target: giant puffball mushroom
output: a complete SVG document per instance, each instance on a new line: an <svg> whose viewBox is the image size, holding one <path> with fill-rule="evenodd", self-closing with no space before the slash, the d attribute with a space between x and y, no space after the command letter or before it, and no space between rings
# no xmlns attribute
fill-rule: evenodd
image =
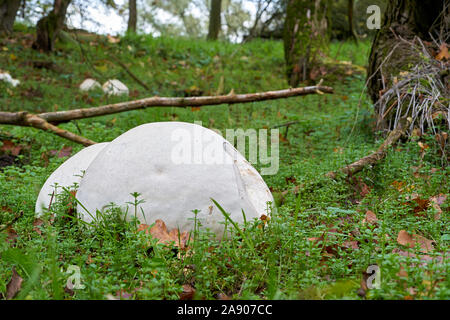
<svg viewBox="0 0 450 320"><path fill-rule="evenodd" d="M158 219L163 220L169 229L178 229L182 231L192 231L194 226L194 210L198 210L197 221L221 238L224 228L225 217L210 199L215 199L236 223L244 222L243 211L247 221L270 214L269 206L274 203L269 189L260 175L230 143L214 131L195 124L179 122L157 122L139 126L126 132L111 142L99 154L87 169L78 189L77 198L82 205L78 204L78 212L84 221L91 222L98 209L105 214L112 203L128 214L127 218L137 217L142 223L151 224ZM130 193L139 193L137 206L132 204L135 200Z"/></svg>
<svg viewBox="0 0 450 320"><path fill-rule="evenodd" d="M0 80L2 80L8 83L14 87L15 87L20 84L20 81L11 77L12 76L8 73L1 73L0 71Z"/></svg>
<svg viewBox="0 0 450 320"><path fill-rule="evenodd" d="M103 84L102 88L105 94L110 95L120 96L121 95L127 95L129 94L129 90L127 86L120 81L116 79L111 79L113 80L109 80Z"/></svg>
<svg viewBox="0 0 450 320"><path fill-rule="evenodd" d="M44 212L44 208L48 208L53 200L54 201L57 194L63 192L62 187L72 187L75 183L79 184L81 180L84 171L85 171L92 161L108 143L99 143L83 149L68 159L55 170L46 181L40 191L35 207L35 211L38 216Z"/></svg>
<svg viewBox="0 0 450 320"><path fill-rule="evenodd" d="M100 83L97 81L93 79L89 78L87 78L80 84L79 89L84 92L92 90L99 88L100 89L102 88Z"/></svg>

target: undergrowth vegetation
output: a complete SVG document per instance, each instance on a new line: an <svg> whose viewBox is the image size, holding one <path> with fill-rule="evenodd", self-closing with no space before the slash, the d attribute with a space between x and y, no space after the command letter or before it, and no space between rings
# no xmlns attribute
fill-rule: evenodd
<svg viewBox="0 0 450 320"><path fill-rule="evenodd" d="M51 213L36 220L34 209L37 194L48 176L71 155L81 150L81 146L47 133L30 128L0 126L1 151L0 188L0 295L7 296L7 286L15 272L25 280L16 298L29 299L190 299L446 299L450 298L448 253L450 237L448 215L449 168L445 153L431 133L413 137L389 151L385 160L353 177L341 177L335 181L323 175L376 150L382 138L374 132L373 106L364 93L365 74L360 71L366 64L370 42L352 43L332 43L330 55L333 62L322 76L335 91L333 95L317 95L256 103L190 108L154 108L64 123L59 126L98 142L109 141L135 126L156 121L201 121L207 128L270 128L295 120L286 133L286 127L280 128L280 168L277 174L264 177L276 200L278 209L266 220L250 221L238 231L229 223L230 234L225 241L215 241L199 223L185 248L164 245L138 229L136 221L125 222L114 212L102 223L90 228L74 218L74 199L70 193L55 200ZM108 97L100 91L81 93L77 87L87 77L103 81L118 78L130 88L130 100L151 96L186 96L260 92L286 88L282 42L254 41L243 45L195 40L126 36L116 43L103 37L85 34L74 37L75 41L60 42L54 55L45 55L30 49L32 35L23 29L15 32L14 40L4 39L0 47L0 67L22 83L14 88L0 82L0 99L3 111L43 112L97 106L127 99L123 97ZM379 288L366 288L372 278L366 269L375 265L379 270ZM152 90L147 90L134 81L114 60L119 60ZM67 278L79 275L79 288L66 288ZM130 201L139 201L139 195L130 190ZM38 61L52 62L43 67ZM196 219L193 211L189 219Z"/></svg>

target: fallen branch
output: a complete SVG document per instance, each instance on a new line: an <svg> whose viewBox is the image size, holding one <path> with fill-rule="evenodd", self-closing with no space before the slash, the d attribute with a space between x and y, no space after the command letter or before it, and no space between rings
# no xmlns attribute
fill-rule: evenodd
<svg viewBox="0 0 450 320"><path fill-rule="evenodd" d="M128 111L153 107L183 107L227 104L244 103L278 99L313 94L333 93L333 88L319 85L314 86L256 93L219 96L207 96L182 98L162 97L154 97L131 101L101 106L92 108L76 109L72 110L37 114L32 114L25 112L0 112L0 124L28 126L51 132L62 137L72 141L86 146L95 144L95 142L62 129L58 128L55 124L75 120L118 113Z"/></svg>
<svg viewBox="0 0 450 320"><path fill-rule="evenodd" d="M153 107L180 107L182 108L195 106L200 107L213 105L228 104L245 103L285 98L320 93L333 93L333 88L324 86L309 86L311 87L294 88L276 91L272 91L257 93L231 95L213 96L187 97L154 97L101 106L97 107L54 112L42 113L38 116L51 123L59 123L74 120L106 115L128 111Z"/></svg>
<svg viewBox="0 0 450 320"><path fill-rule="evenodd" d="M380 147L374 152L369 155L362 158L353 163L341 168L336 171L327 172L326 176L332 179L336 179L340 171L341 172L350 176L355 174L361 171L365 167L369 165L374 165L385 157L387 153L389 147L395 144L406 132L411 123L411 119L410 118L406 119L403 119L399 124L396 129L391 131L386 139Z"/></svg>
<svg viewBox="0 0 450 320"><path fill-rule="evenodd" d="M0 124L10 124L22 126L27 126L32 127L46 131L51 132L59 136L80 144L87 146L95 144L96 142L80 136L66 130L61 129L54 125L48 122L39 116L25 112L10 113L8 112L0 112Z"/></svg>

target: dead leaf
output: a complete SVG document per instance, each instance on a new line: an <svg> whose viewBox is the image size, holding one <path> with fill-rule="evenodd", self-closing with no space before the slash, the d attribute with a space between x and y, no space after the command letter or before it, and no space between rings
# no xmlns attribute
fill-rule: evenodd
<svg viewBox="0 0 450 320"><path fill-rule="evenodd" d="M7 236L6 239L7 242L13 244L16 240L18 236L17 232L11 227L13 226L8 226L6 229Z"/></svg>
<svg viewBox="0 0 450 320"><path fill-rule="evenodd" d="M179 296L180 300L192 300L194 297L196 290L192 286L188 284L184 284L183 286L183 290L180 294Z"/></svg>
<svg viewBox="0 0 450 320"><path fill-rule="evenodd" d="M147 234L151 234L154 238L158 239L158 243L169 244L174 243L175 246L181 248L186 248L186 243L189 237L188 232L183 232L180 234L178 230L174 229L169 232L165 224L162 220L158 219L155 223L153 227L149 228L149 225L143 224L139 225L137 230L138 232L143 231Z"/></svg>
<svg viewBox="0 0 450 320"><path fill-rule="evenodd" d="M359 249L358 242L359 241L345 241L342 245L343 247L348 248L355 249Z"/></svg>
<svg viewBox="0 0 450 320"><path fill-rule="evenodd" d="M6 153L7 152L14 156L18 156L21 150L22 150L22 146L21 145L17 145L13 142L9 140L4 140L3 143L2 148L1 146L0 150Z"/></svg>
<svg viewBox="0 0 450 320"><path fill-rule="evenodd" d="M232 300L230 299L232 298L227 295L223 293L219 293L218 295L217 293L217 300Z"/></svg>
<svg viewBox="0 0 450 320"><path fill-rule="evenodd" d="M423 199L419 197L417 197L412 200L418 205L414 207L414 213L418 213L426 210L428 207L430 203L430 200L427 199Z"/></svg>
<svg viewBox="0 0 450 320"><path fill-rule="evenodd" d="M393 181L391 184L392 186L400 192L402 192L404 190L404 186L407 184L403 181Z"/></svg>
<svg viewBox="0 0 450 320"><path fill-rule="evenodd" d="M413 239L408 233L407 231L403 230L401 230L398 235L397 240L398 243L404 246L413 247L415 246L415 243Z"/></svg>
<svg viewBox="0 0 450 320"><path fill-rule="evenodd" d="M362 222L364 223L375 224L379 221L378 220L375 213L369 210L367 210L365 217Z"/></svg>
<svg viewBox="0 0 450 320"><path fill-rule="evenodd" d="M445 149L447 138L448 140L448 134L445 132L440 132L442 133L438 133L435 135L435 139L439 144L441 149Z"/></svg>
<svg viewBox="0 0 450 320"><path fill-rule="evenodd" d="M59 158L67 157L71 155L72 151L72 147L68 146L63 146L59 151L55 150L50 150L50 154Z"/></svg>
<svg viewBox="0 0 450 320"><path fill-rule="evenodd" d="M33 223L33 231L37 232L40 235L42 235L42 232L40 228L38 227L40 226L44 223L42 219L38 218L36 218Z"/></svg>
<svg viewBox="0 0 450 320"><path fill-rule="evenodd" d="M447 197L447 195L443 194L439 194L439 195L432 197L429 198L429 200L432 205L432 206L436 211L435 217L434 215L435 220L438 220L440 217L442 213L442 210L440 206L446 201Z"/></svg>
<svg viewBox="0 0 450 320"><path fill-rule="evenodd" d="M400 269L398 273L397 272L397 276L402 278L406 278L408 277L408 273L407 272L402 265L401 267L400 265Z"/></svg>
<svg viewBox="0 0 450 320"><path fill-rule="evenodd" d="M447 44L446 43L442 43L440 46L440 52L435 56L436 60L441 61L445 59L445 60L449 60L450 58L450 57Z"/></svg>
<svg viewBox="0 0 450 320"><path fill-rule="evenodd" d="M414 234L413 236L415 243L419 243L422 252L427 253L433 250L434 248L433 243L435 242L432 240L430 240L422 236Z"/></svg>
<svg viewBox="0 0 450 320"><path fill-rule="evenodd" d="M425 154L427 149L429 149L429 145L421 142L419 140L418 144L421 150L420 151L420 157L423 158Z"/></svg>
<svg viewBox="0 0 450 320"><path fill-rule="evenodd" d="M6 299L9 300L14 298L20 290L23 282L23 280L18 274L16 271L15 267L13 267L11 280L9 282L6 287Z"/></svg>
<svg viewBox="0 0 450 320"><path fill-rule="evenodd" d="M415 234L411 236L407 231L403 230L401 230L398 235L397 240L397 242L401 245L413 248L417 245L418 243L421 249L421 252L427 253L433 250L434 248L433 244L433 240L426 239L425 237Z"/></svg>

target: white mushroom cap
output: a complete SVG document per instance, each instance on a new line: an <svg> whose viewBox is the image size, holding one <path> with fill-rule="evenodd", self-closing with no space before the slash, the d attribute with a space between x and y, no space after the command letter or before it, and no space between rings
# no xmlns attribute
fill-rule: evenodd
<svg viewBox="0 0 450 320"><path fill-rule="evenodd" d="M104 83L102 87L104 92L108 95L128 95L129 91L128 87L120 81L116 79L112 79Z"/></svg>
<svg viewBox="0 0 450 320"><path fill-rule="evenodd" d="M70 187L74 185L74 183L80 183L83 173L92 161L98 154L108 143L99 143L83 149L68 159L55 170L46 181L41 189L36 202L35 211L38 216L43 213L43 208L48 208L51 202L53 191L56 195L62 192L62 187ZM55 193L55 186L56 182L58 186ZM53 201L55 201L55 195L53 195Z"/></svg>
<svg viewBox="0 0 450 320"><path fill-rule="evenodd" d="M93 90L97 88L101 88L101 84L97 81L93 79L89 78L87 78L80 84L79 89L82 91L88 91Z"/></svg>
<svg viewBox="0 0 450 320"><path fill-rule="evenodd" d="M128 212L128 218L134 217L135 206L128 204L134 200L130 193L137 192L141 194L139 199L146 201L138 205L137 217L141 222L150 224L159 219L163 220L169 229L178 228L182 231L191 231L194 225L192 209L200 210L197 217L203 225L220 237L223 232L224 216L213 203L210 198L215 199L230 215L235 222L239 223L243 221L242 209L248 221L267 213L267 202L273 203L272 195L260 175L229 142L215 132L195 124L179 122L158 122L139 126L128 131L109 143L92 162L86 171L77 193L77 198L83 206L78 205L78 211L82 219L88 222L92 221L90 214L95 215L96 209L105 212L112 202L122 208L123 212Z"/></svg>

